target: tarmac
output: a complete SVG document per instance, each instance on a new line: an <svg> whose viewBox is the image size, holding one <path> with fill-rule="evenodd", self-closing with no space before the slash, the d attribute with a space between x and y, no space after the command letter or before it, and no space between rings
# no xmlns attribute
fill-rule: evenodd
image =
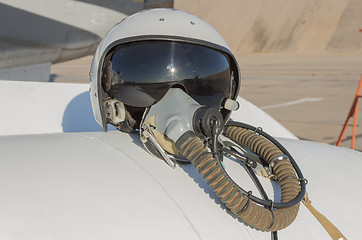
<svg viewBox="0 0 362 240"><path fill-rule="evenodd" d="M302 139L335 145L348 114L358 86L362 71L362 57L356 56L310 56L267 54L254 54L237 57L242 75L242 84L240 95L265 111L272 116L298 137ZM89 72L92 56L88 56L77 60L52 65L51 74L53 81L60 82L89 83ZM362 151L362 101L359 108L360 113L358 117L355 148ZM353 120L351 119L350 124L345 133L341 146L351 148L352 126Z"/></svg>
<svg viewBox="0 0 362 240"><path fill-rule="evenodd" d="M313 56L291 56L269 55L260 55L238 58L243 75L243 81L240 95L264 110L292 132L299 138L314 141L335 145L345 122L355 96L362 72L362 57L352 56L347 57L325 56L321 57ZM355 149L362 150L362 108L359 106L360 116L357 120L357 125ZM353 119L350 119L349 124L340 146L351 148L352 127Z"/></svg>

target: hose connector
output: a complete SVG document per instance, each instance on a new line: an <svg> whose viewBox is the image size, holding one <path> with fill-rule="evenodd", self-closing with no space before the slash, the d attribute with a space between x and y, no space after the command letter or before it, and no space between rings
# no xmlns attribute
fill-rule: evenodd
<svg viewBox="0 0 362 240"><path fill-rule="evenodd" d="M290 161L288 156L286 155L279 155L277 156L276 156L270 160L269 165L270 168L272 169L277 162L280 161Z"/></svg>
<svg viewBox="0 0 362 240"><path fill-rule="evenodd" d="M203 138L201 137L211 138L213 135L213 131L218 135L222 132L223 128L223 117L221 113L216 109L203 106L199 108L198 108L195 113L193 119L194 132L200 137Z"/></svg>
<svg viewBox="0 0 362 240"><path fill-rule="evenodd" d="M163 159L169 164L171 163L167 154L171 154L176 158L184 161L185 160L180 158L174 143L185 133L190 131L196 133L196 135L202 139L209 139L214 133L220 134L223 128L223 117L219 110L201 105L193 99L185 92L179 88L170 88L163 98L158 102L145 111L141 124L140 133L142 141L147 150L153 155Z"/></svg>

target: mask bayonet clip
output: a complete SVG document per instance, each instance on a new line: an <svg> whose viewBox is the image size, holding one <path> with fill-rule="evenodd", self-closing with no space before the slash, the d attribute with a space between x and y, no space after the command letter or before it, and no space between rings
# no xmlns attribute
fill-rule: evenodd
<svg viewBox="0 0 362 240"><path fill-rule="evenodd" d="M176 163L171 159L160 145L156 139L156 138L153 133L149 124L144 124L143 126L143 130L142 134L146 139L151 141L151 142L168 165L172 168L174 168L176 167Z"/></svg>
<svg viewBox="0 0 362 240"><path fill-rule="evenodd" d="M270 167L264 167L259 157L259 156L248 151L237 144L232 140L224 135L221 134L219 137L220 142L222 143L223 147L228 149L232 148L235 152L233 155L243 162L245 164L248 166L253 168L257 175L270 179L270 178L274 179L275 177Z"/></svg>

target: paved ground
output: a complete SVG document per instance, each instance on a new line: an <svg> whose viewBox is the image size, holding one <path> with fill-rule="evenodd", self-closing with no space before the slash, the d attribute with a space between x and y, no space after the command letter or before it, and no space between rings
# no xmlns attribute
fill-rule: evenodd
<svg viewBox="0 0 362 240"><path fill-rule="evenodd" d="M300 138L332 144L336 143L352 103L362 72L362 57L316 57L265 55L259 55L239 58L240 67L243 71L243 87L241 91L241 95L266 111ZM358 120L356 149L362 150L362 115L360 106L360 116ZM342 146L350 147L352 130L350 126L346 132Z"/></svg>
<svg viewBox="0 0 362 240"><path fill-rule="evenodd" d="M240 68L243 74L242 87L240 95L263 109L300 138L331 144L335 144L337 140L348 113L359 82L362 71L362 57L324 56L325 57L267 54L238 57ZM88 74L92 57L87 57L77 60L53 65L51 71L53 80L57 82L70 82L87 83L89 78ZM356 149L362 150L362 110L360 106L360 116L358 120ZM350 147L351 127L346 132L342 146Z"/></svg>

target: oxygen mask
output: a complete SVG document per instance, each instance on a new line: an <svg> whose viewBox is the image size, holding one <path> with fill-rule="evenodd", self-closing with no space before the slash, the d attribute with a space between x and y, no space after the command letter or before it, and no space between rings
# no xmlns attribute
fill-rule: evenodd
<svg viewBox="0 0 362 240"><path fill-rule="evenodd" d="M165 160L171 167L175 167L175 161L190 161L181 155L177 149L176 144L183 136L196 135L205 142L213 136L217 136L221 133L223 126L223 117L218 109L201 105L192 98L180 88L170 88L163 98L156 104L145 111L142 121L140 129L141 140L148 151L155 156Z"/></svg>
<svg viewBox="0 0 362 240"><path fill-rule="evenodd" d="M283 229L292 223L297 215L300 203L305 194L305 181L299 168L290 154L273 138L260 129L241 123L229 121L225 124L224 119L219 109L201 105L180 88L170 88L160 101L145 110L140 127L141 140L148 151L153 155L166 161L172 168L176 167L177 161L186 161L192 163L210 187L230 211L244 222L258 229L272 232ZM240 161L256 185L263 198L260 198L245 190L234 182L228 174L222 162L225 155ZM268 197L255 173L267 178L278 181L281 188L281 201L277 204ZM235 101L224 105L236 105Z"/></svg>

